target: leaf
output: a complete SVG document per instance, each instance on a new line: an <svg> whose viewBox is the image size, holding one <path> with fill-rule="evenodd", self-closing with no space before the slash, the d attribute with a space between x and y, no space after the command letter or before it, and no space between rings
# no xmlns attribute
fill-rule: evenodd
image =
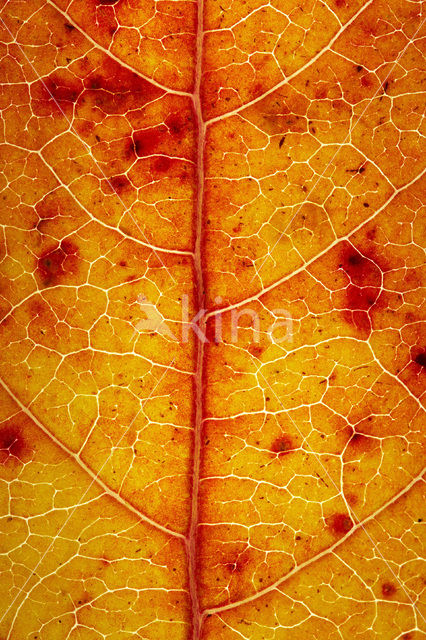
<svg viewBox="0 0 426 640"><path fill-rule="evenodd" d="M421 3L372 0L365 2L211 2L116 0L10 0L1 6L1 142L2 244L0 352L1 564L1 637L13 640L163 638L202 640L396 639L417 640L424 636L423 497L425 355L424 330L424 131L421 96L424 68L421 47L424 28Z"/></svg>

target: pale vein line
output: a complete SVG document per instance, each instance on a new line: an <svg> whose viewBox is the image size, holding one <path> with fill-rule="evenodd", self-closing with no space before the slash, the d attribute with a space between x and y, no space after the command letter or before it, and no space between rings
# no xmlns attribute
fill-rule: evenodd
<svg viewBox="0 0 426 640"><path fill-rule="evenodd" d="M368 0L336 33L330 40L326 46L322 49L312 58L301 67L283 80L275 85L260 96L231 111L216 117L210 119L206 121L206 126L207 126L215 122L224 120L229 117L237 114L243 110L259 102L288 83L307 69L313 64L325 53L330 50L332 46L344 31L362 14L364 10L374 2L374 0Z"/></svg>
<svg viewBox="0 0 426 640"><path fill-rule="evenodd" d="M65 10L61 9L51 0L46 0L46 2L66 18L67 21L71 24L89 41L97 48L110 57L120 65L124 67L144 80L152 84L165 92L177 95L189 97L192 93L184 91L173 89L161 84L150 77L143 74L138 70L125 62L109 50L105 48L101 45L89 35L83 31L81 26L71 18Z"/></svg>
<svg viewBox="0 0 426 640"><path fill-rule="evenodd" d="M184 539L183 535L167 528L151 519L129 503L119 494L111 490L105 482L97 475L93 471L82 459L46 428L43 424L21 401L0 377L0 384L19 407L21 411L31 419L43 432L47 436L69 456L89 475L92 480L90 487L95 483L99 485L108 495L116 500L124 507L129 510L141 520L170 535ZM170 369L171 365L170 363L152 391L154 391L165 374ZM101 471L110 458L108 458L99 471ZM126 433L135 419L134 417L127 430ZM145 402L149 399L148 397Z"/></svg>
<svg viewBox="0 0 426 640"><path fill-rule="evenodd" d="M316 261L328 253L333 248L342 242L347 240L375 218L380 213L401 193L409 188L423 177L426 172L426 168L409 182L394 191L388 199L370 216L364 220L347 234L338 238L320 252L293 271L265 287L261 291L231 305L211 311L206 314L207 318L238 308L250 302L257 300L264 295L297 275L303 272Z"/></svg>
<svg viewBox="0 0 426 640"><path fill-rule="evenodd" d="M378 516L390 506L410 491L411 488L418 482L422 481L426 468L423 468L421 472L405 487L375 511L363 520L358 522L348 533L333 544L311 558L296 566L284 576L277 580L272 584L258 592L244 599L225 605L207 609L202 612L203 617L213 614L218 614L224 611L230 610L254 601L263 596L275 590L282 584L307 567L333 552L338 547L357 532L363 527Z"/></svg>

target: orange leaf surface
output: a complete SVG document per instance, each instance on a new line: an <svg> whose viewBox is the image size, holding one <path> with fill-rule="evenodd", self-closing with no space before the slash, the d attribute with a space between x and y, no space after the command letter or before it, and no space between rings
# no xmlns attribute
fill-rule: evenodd
<svg viewBox="0 0 426 640"><path fill-rule="evenodd" d="M418 640L425 636L423 503L425 368L425 233L424 20L422 3L403 0L342 1L246 0L5 0L0 7L1 140L0 405L0 640L343 640Z"/></svg>

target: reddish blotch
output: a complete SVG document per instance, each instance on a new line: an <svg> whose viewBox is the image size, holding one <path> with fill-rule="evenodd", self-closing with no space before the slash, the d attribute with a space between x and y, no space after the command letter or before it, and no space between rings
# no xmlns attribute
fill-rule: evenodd
<svg viewBox="0 0 426 640"><path fill-rule="evenodd" d="M343 513L335 514L330 520L330 526L333 532L338 535L344 535L348 533L352 529L354 525L351 519L348 514Z"/></svg>
<svg viewBox="0 0 426 640"><path fill-rule="evenodd" d="M383 584L381 589L382 591L383 596L388 597L390 597L395 594L397 589L396 588L392 583L386 583Z"/></svg>
<svg viewBox="0 0 426 640"><path fill-rule="evenodd" d="M69 240L62 240L58 248L54 250L47 250L39 257L38 261L37 272L44 286L57 284L66 273L76 273L78 257L77 259L78 248L74 243Z"/></svg>
<svg viewBox="0 0 426 640"><path fill-rule="evenodd" d="M70 107L76 103L83 90L83 84L81 79L65 74L62 75L58 72L54 72L46 78L39 80L33 87L31 92L32 96L32 107L35 115L44 116L66 114Z"/></svg>
<svg viewBox="0 0 426 640"><path fill-rule="evenodd" d="M379 297L382 280L382 274L381 270L376 263L360 254L355 248L348 243L344 243L341 251L339 268L343 269L349 280L345 292L345 308L343 312L343 316L345 320L356 327L360 332L369 334L371 331L371 317L370 313L372 309L377 303Z"/></svg>
<svg viewBox="0 0 426 640"><path fill-rule="evenodd" d="M291 452L295 450L295 445L293 441L289 435L285 435L279 437L273 442L271 447L271 451L279 456L282 456Z"/></svg>
<svg viewBox="0 0 426 640"><path fill-rule="evenodd" d="M24 453L26 448L26 444L20 429L14 426L8 426L0 429L0 464L4 464L13 458L18 459L23 462L24 460Z"/></svg>

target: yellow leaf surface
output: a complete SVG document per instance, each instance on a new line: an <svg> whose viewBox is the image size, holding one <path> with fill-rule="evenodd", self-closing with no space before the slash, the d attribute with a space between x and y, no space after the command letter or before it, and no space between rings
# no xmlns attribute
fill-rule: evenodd
<svg viewBox="0 0 426 640"><path fill-rule="evenodd" d="M325 1L261 0L5 0L0 7L0 195L1 199L0 344L0 640L354 640L419 640L425 636L424 561L425 246L424 7L410 0Z"/></svg>

